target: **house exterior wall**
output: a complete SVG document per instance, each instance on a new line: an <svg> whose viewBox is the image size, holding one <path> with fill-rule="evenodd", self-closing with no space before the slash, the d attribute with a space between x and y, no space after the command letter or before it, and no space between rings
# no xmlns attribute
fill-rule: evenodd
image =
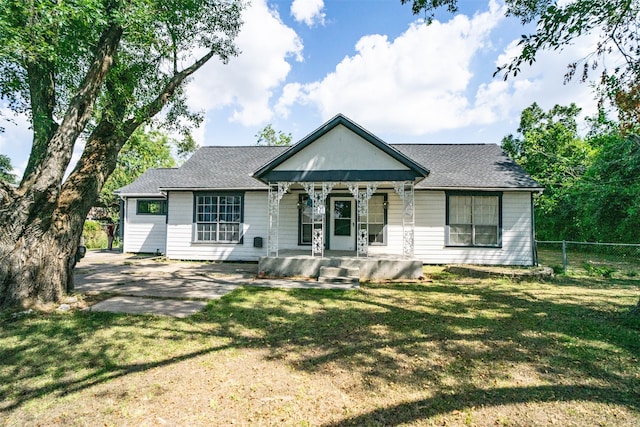
<svg viewBox="0 0 640 427"><path fill-rule="evenodd" d="M509 265L532 265L533 261L532 248L531 197L529 192L504 192L502 196L502 246L498 248L477 247L479 248L451 247L445 247L446 194L442 191L417 191L415 200L416 204L416 224L414 254L426 264L451 264L455 263L470 264Z"/></svg>
<svg viewBox="0 0 640 427"><path fill-rule="evenodd" d="M123 246L123 252L142 253L165 253L166 249L165 245L166 241L166 231L167 227L165 215L137 215L137 204L138 198L127 198L125 201L125 220Z"/></svg>
<svg viewBox="0 0 640 427"><path fill-rule="evenodd" d="M498 248L476 247L445 247L446 209L446 195L444 191L424 191L416 190L415 198L414 256L427 264L452 264L456 263L500 265L533 265L530 192L504 192L502 198L502 246ZM403 252L402 243L402 200L393 190L387 193L389 205L387 212L387 244L382 246L369 246L369 254L392 254L401 256Z"/></svg>
<svg viewBox="0 0 640 427"><path fill-rule="evenodd" d="M266 254L268 225L267 192L252 191L244 193L244 209L243 238L242 243L195 242L194 233L194 212L193 208L194 196L193 192L169 192L169 201L167 233L167 249L166 256L171 259L190 260L220 260L253 261ZM263 248L254 248L254 237L263 237Z"/></svg>
<svg viewBox="0 0 640 427"><path fill-rule="evenodd" d="M167 225L163 227L164 216L135 216L135 199L127 199L128 219L125 228L126 233L124 251L129 252L155 252L157 248L164 249L163 233L166 233L166 254L169 259L254 261L266 254L268 226L267 191L251 191L244 193L244 209L243 242L238 244L194 242L193 205L194 197L192 192L170 192L169 197ZM531 197L529 192L504 192L502 196L502 247L496 248L445 247L446 195L444 191L426 191L416 190L415 195L415 219L414 256L427 264L450 264L455 263L509 265L532 265ZM386 193L388 202L386 240L386 245L368 247L371 254L385 254L402 255L402 201L392 189L380 189L376 194ZM284 195L280 203L279 236L279 250L311 250L309 245L298 245L298 210L296 206L300 192L294 192ZM263 248L254 248L254 237L262 237Z"/></svg>

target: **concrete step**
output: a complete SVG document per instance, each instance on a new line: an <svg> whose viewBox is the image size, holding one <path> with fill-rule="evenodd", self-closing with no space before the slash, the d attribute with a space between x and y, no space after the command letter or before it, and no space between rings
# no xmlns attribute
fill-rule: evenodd
<svg viewBox="0 0 640 427"><path fill-rule="evenodd" d="M359 284L359 268L330 267L325 266L321 266L319 271L318 282L323 283L339 283L357 285Z"/></svg>
<svg viewBox="0 0 640 427"><path fill-rule="evenodd" d="M359 277L360 272L359 268L337 267L321 266L319 270L319 277L328 277L326 278L335 277Z"/></svg>
<svg viewBox="0 0 640 427"><path fill-rule="evenodd" d="M325 277L321 276L319 277L318 278L318 282L321 283L333 283L357 285L359 284L359 277Z"/></svg>

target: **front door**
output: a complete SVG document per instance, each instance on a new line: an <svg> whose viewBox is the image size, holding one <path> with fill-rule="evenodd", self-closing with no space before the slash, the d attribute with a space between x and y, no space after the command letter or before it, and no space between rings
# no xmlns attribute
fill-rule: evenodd
<svg viewBox="0 0 640 427"><path fill-rule="evenodd" d="M330 238L329 246L331 250L355 250L355 200L350 197L332 197L330 209L330 228L329 232Z"/></svg>

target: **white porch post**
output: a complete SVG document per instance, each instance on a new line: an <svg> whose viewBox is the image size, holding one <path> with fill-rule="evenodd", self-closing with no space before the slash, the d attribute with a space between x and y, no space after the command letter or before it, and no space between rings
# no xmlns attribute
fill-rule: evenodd
<svg viewBox="0 0 640 427"><path fill-rule="evenodd" d="M324 241L325 219L325 205L326 199L335 184L331 182L321 182L319 191L315 191L316 183L309 183L303 182L301 184L309 196L312 201L312 256L320 255L322 258L324 255Z"/></svg>
<svg viewBox="0 0 640 427"><path fill-rule="evenodd" d="M369 234L368 229L369 224L368 209L368 204L370 199L377 188L378 184L379 183L371 182L366 184L363 191L359 191L359 183L349 183L347 187L357 202L357 222L356 226L357 240L357 256L368 256L368 238Z"/></svg>
<svg viewBox="0 0 640 427"><path fill-rule="evenodd" d="M405 181L403 182L394 182L394 191L399 195L402 201L402 223L403 245L403 255L406 257L413 257L414 253L414 239L415 219L414 196L414 181Z"/></svg>
<svg viewBox="0 0 640 427"><path fill-rule="evenodd" d="M288 189L291 183L287 182L279 182L277 183L269 183L268 201L269 223L267 249L267 256L278 256L279 246L279 205L280 201Z"/></svg>

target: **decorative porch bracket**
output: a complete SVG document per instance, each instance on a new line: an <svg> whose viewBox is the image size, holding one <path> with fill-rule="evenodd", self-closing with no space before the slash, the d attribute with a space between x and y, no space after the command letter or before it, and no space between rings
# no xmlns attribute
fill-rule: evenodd
<svg viewBox="0 0 640 427"><path fill-rule="evenodd" d="M414 197L414 182L410 181L394 182L394 191L398 194L402 201L402 222L403 244L403 255L406 257L414 257L414 238L415 220Z"/></svg>
<svg viewBox="0 0 640 427"><path fill-rule="evenodd" d="M328 196L335 184L331 182L321 182L319 191L315 191L316 183L301 182L301 184L310 198L312 202L312 256L318 255L323 258L324 254L324 240L325 218L325 204L327 196Z"/></svg>
<svg viewBox="0 0 640 427"><path fill-rule="evenodd" d="M269 183L268 201L269 221L267 249L267 256L278 256L279 246L279 205L280 201L292 183L287 182Z"/></svg>
<svg viewBox="0 0 640 427"><path fill-rule="evenodd" d="M368 207L369 201L379 185L376 182L367 183L361 192L358 183L351 183L347 184L349 190L357 202L357 222L356 226L357 234L357 256L368 256L368 240L369 232L368 228L369 224Z"/></svg>

